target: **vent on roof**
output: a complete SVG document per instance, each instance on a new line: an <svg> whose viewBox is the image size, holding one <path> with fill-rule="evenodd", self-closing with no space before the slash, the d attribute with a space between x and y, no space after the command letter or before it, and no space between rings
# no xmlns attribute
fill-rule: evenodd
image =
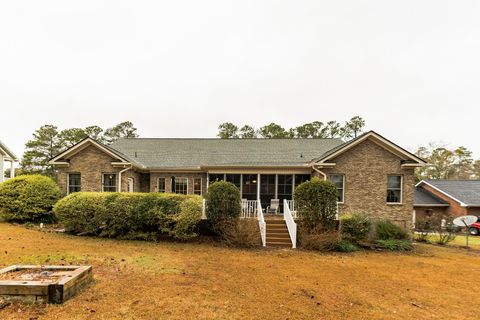
<svg viewBox="0 0 480 320"><path fill-rule="evenodd" d="M137 157L137 153L136 151L134 155L135 157L136 159Z"/></svg>

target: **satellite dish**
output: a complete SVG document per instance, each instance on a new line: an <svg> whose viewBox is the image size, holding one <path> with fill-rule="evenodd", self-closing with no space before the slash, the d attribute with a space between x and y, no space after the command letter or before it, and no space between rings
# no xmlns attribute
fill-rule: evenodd
<svg viewBox="0 0 480 320"><path fill-rule="evenodd" d="M467 216L462 216L457 218L453 220L453 224L454 224L461 227L469 226L474 223L477 222L478 217L471 215L465 215Z"/></svg>

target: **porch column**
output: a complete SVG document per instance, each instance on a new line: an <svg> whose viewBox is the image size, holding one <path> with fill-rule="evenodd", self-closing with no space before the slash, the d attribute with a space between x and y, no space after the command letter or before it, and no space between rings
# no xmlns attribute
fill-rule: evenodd
<svg viewBox="0 0 480 320"><path fill-rule="evenodd" d="M257 200L260 200L260 173L258 173L257 176Z"/></svg>
<svg viewBox="0 0 480 320"><path fill-rule="evenodd" d="M14 178L15 176L15 174L14 163L13 158L10 163L10 178Z"/></svg>

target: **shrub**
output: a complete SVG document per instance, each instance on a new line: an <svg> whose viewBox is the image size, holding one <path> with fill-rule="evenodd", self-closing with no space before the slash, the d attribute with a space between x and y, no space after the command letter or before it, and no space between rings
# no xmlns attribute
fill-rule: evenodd
<svg viewBox="0 0 480 320"><path fill-rule="evenodd" d="M78 233L97 234L100 230L101 226L105 224L101 219L104 217L106 208L105 203L105 194L101 193L91 193L79 192L77 193L73 193L68 196L63 198L56 203L53 210L57 218L63 225L67 232Z"/></svg>
<svg viewBox="0 0 480 320"><path fill-rule="evenodd" d="M336 251L341 252L352 252L360 250L360 248L356 245L347 240L340 240L338 243L336 248L335 249Z"/></svg>
<svg viewBox="0 0 480 320"><path fill-rule="evenodd" d="M340 219L340 227L343 238L351 242L356 243L366 240L370 232L372 224L370 218L366 214L362 213L353 212L342 216Z"/></svg>
<svg viewBox="0 0 480 320"><path fill-rule="evenodd" d="M299 242L300 246L306 249L312 250L327 251L333 251L337 249L341 239L339 231L332 230L330 231L308 232L299 232Z"/></svg>
<svg viewBox="0 0 480 320"><path fill-rule="evenodd" d="M435 240L435 243L441 245L445 245L452 241L456 238L456 234L458 230L456 226L450 223L445 225L445 227L442 226L435 229L438 236Z"/></svg>
<svg viewBox="0 0 480 320"><path fill-rule="evenodd" d="M213 182L209 187L206 197L206 214L208 219L214 230L218 232L221 225L226 225L222 222L225 220L234 220L239 218L241 213L240 192L238 188L232 183L224 181Z"/></svg>
<svg viewBox="0 0 480 320"><path fill-rule="evenodd" d="M411 251L413 248L412 242L408 240L396 239L390 239L386 240L377 240L375 241L376 247L392 251Z"/></svg>
<svg viewBox="0 0 480 320"><path fill-rule="evenodd" d="M297 213L306 229L312 232L320 226L325 230L332 230L335 226L335 216L337 212L337 205L338 193L335 185L331 182L314 177L311 181L304 182L295 188L294 196Z"/></svg>
<svg viewBox="0 0 480 320"><path fill-rule="evenodd" d="M20 222L46 220L52 220L52 208L61 196L61 192L57 184L51 178L40 175L23 175L8 180L0 185L0 213L6 221L15 221Z"/></svg>
<svg viewBox="0 0 480 320"><path fill-rule="evenodd" d="M197 236L196 227L201 218L202 206L202 201L200 197L158 193L85 193L81 192L72 194L59 201L54 208L55 213L67 232L79 234L90 234L106 237L129 239L156 240L160 235L167 235L180 240L186 240Z"/></svg>
<svg viewBox="0 0 480 320"><path fill-rule="evenodd" d="M380 220L375 223L375 228L376 238L379 240L410 240L410 236L408 232L404 229L399 226L388 220Z"/></svg>
<svg viewBox="0 0 480 320"><path fill-rule="evenodd" d="M202 214L202 200L199 196L198 198L190 198L186 200L180 204L180 214L173 216L174 228L170 231L170 235L178 239L183 240L187 240L198 236L196 229L197 225L201 218Z"/></svg>
<svg viewBox="0 0 480 320"><path fill-rule="evenodd" d="M253 219L238 219L234 220L224 220L219 223L218 227L223 242L230 246L241 247L253 247L260 246L261 244L260 230L259 229L258 221Z"/></svg>

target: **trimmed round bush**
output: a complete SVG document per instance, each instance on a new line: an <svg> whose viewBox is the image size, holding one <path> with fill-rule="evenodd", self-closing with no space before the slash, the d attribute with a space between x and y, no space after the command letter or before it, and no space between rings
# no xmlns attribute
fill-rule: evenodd
<svg viewBox="0 0 480 320"><path fill-rule="evenodd" d="M337 206L338 192L335 186L332 182L314 177L312 180L304 182L295 188L294 197L297 213L300 218L303 225L306 229L311 231L318 230L318 226L320 226L326 230L332 230L335 226L335 216L337 212Z"/></svg>
<svg viewBox="0 0 480 320"><path fill-rule="evenodd" d="M125 239L156 240L163 235L169 236L179 240L186 240L198 236L196 230L202 214L202 197L172 194L156 193L105 193L81 192L71 194L58 202L54 207L54 211L60 223L64 225L66 231L70 233Z"/></svg>
<svg viewBox="0 0 480 320"><path fill-rule="evenodd" d="M238 219L240 216L241 211L240 192L238 188L232 183L224 181L213 182L209 187L206 197L206 214L209 221L215 231L219 231L218 227L226 221Z"/></svg>
<svg viewBox="0 0 480 320"><path fill-rule="evenodd" d="M8 180L0 185L0 213L5 220L10 221L23 222L30 221L51 220L53 217L51 213L54 205L62 195L57 183L52 179L48 177L40 175L23 175Z"/></svg>
<svg viewBox="0 0 480 320"><path fill-rule="evenodd" d="M362 241L367 239L371 229L372 223L370 219L366 214L358 212L353 212L343 215L340 219L340 226L342 237L347 240L357 244Z"/></svg>
<svg viewBox="0 0 480 320"><path fill-rule="evenodd" d="M410 235L406 230L390 221L391 220L380 220L375 223L375 232L377 240L410 240Z"/></svg>

